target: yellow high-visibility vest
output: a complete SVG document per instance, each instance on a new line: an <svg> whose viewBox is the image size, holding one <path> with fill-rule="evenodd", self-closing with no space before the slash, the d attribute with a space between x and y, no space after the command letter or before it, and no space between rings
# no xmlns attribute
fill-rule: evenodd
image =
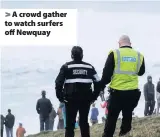
<svg viewBox="0 0 160 137"><path fill-rule="evenodd" d="M114 71L110 85L110 88L118 90L129 90L138 89L138 73L142 64L143 60L143 55L136 51L130 48L121 48L114 51L113 50L114 56L115 66Z"/></svg>

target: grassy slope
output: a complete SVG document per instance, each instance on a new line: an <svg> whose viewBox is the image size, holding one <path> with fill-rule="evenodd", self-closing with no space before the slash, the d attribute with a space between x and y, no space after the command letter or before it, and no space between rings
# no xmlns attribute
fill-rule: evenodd
<svg viewBox="0 0 160 137"><path fill-rule="evenodd" d="M144 118L136 118L133 120L132 127L133 127L131 133L130 131L130 135L126 135L125 137L160 137L160 117L148 117ZM27 136L30 137L64 137L64 131L62 130L63 131L51 132L46 132L34 135ZM98 124L96 125L91 127L91 137L102 137L102 134L104 126L103 124ZM115 137L118 137L119 129L120 125L120 121L118 121L117 124L116 132L115 133ZM80 133L79 130L75 130L75 137L80 137Z"/></svg>

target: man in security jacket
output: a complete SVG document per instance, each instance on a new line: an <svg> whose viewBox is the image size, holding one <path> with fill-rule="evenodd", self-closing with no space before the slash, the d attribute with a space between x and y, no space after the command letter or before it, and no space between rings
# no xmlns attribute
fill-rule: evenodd
<svg viewBox="0 0 160 137"><path fill-rule="evenodd" d="M104 130L103 137L113 137L113 135L115 131L116 123L120 112L122 111L123 118L119 135L122 136L126 134L131 130L132 114L132 113L134 109L137 105L141 94L138 88L138 76L142 76L145 72L145 67L144 58L142 54L132 49L130 39L128 36L124 35L120 37L119 44L119 49L111 51L108 56L107 60L104 67L101 82L102 89L104 89L106 84L110 83L109 87L110 89L109 91L110 93L108 111L108 117L106 121Z"/></svg>
<svg viewBox="0 0 160 137"><path fill-rule="evenodd" d="M74 46L72 49L71 54L73 61L65 63L61 68L55 82L56 88L55 86L56 92L57 98L58 98L60 102L64 102L65 103L66 113L66 128L65 137L74 137L74 131L77 112L79 111L80 120L79 123L82 137L90 137L89 127L88 120L88 116L90 108L90 104L96 100L99 95L100 92L99 87L100 80L98 77L97 73L92 65L88 63L82 61L83 56L83 52L82 48L78 46ZM93 92L91 86L93 82L94 88Z"/></svg>

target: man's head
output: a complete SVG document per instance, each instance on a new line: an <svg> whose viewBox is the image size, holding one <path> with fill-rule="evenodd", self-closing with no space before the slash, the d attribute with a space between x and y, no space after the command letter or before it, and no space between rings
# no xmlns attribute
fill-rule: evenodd
<svg viewBox="0 0 160 137"><path fill-rule="evenodd" d="M46 96L46 91L44 90L43 89L41 93L43 98L44 97Z"/></svg>
<svg viewBox="0 0 160 137"><path fill-rule="evenodd" d="M119 40L119 47L127 46L131 46L131 44L129 36L125 35L122 35Z"/></svg>
<svg viewBox="0 0 160 137"><path fill-rule="evenodd" d="M74 46L71 51L71 58L76 61L81 61L83 58L83 49L79 46Z"/></svg>
<svg viewBox="0 0 160 137"><path fill-rule="evenodd" d="M23 126L22 123L19 123L19 127L22 127Z"/></svg>
<svg viewBox="0 0 160 137"><path fill-rule="evenodd" d="M11 109L8 109L8 113L11 113Z"/></svg>
<svg viewBox="0 0 160 137"><path fill-rule="evenodd" d="M152 76L148 76L147 78L148 82L152 82Z"/></svg>

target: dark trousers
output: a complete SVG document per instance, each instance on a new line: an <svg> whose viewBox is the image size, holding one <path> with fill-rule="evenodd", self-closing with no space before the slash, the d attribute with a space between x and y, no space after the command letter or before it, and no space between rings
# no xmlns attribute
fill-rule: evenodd
<svg viewBox="0 0 160 137"><path fill-rule="evenodd" d="M154 110L155 105L155 101L153 100L149 101L146 101L145 103L145 107L144 114L145 116L152 115Z"/></svg>
<svg viewBox="0 0 160 137"><path fill-rule="evenodd" d="M86 101L67 101L69 102L65 103L66 111L66 128L65 137L74 137L74 133L76 118L77 113L79 110L79 124L81 133L81 137L90 137L90 134L88 120L88 116L90 108L90 102Z"/></svg>
<svg viewBox="0 0 160 137"><path fill-rule="evenodd" d="M58 124L57 129L64 129L64 119L59 119L59 120Z"/></svg>
<svg viewBox="0 0 160 137"><path fill-rule="evenodd" d="M54 125L54 120L49 120L49 130L53 131Z"/></svg>
<svg viewBox="0 0 160 137"><path fill-rule="evenodd" d="M13 137L13 128L4 127L6 128L6 137Z"/></svg>
<svg viewBox="0 0 160 137"><path fill-rule="evenodd" d="M110 94L109 104L108 109L108 116L106 120L105 125L104 132L102 137L113 137L113 135L115 131L116 123L120 112L122 111L122 117L123 115L122 121L120 134L125 134L131 130L132 117L132 113L134 109L137 105L140 98L141 92L138 91L138 90L135 90L131 91L115 91Z"/></svg>
<svg viewBox="0 0 160 137"><path fill-rule="evenodd" d="M48 131L49 129L49 115L48 117L44 117L40 115L40 129L41 133L43 131Z"/></svg>
<svg viewBox="0 0 160 137"><path fill-rule="evenodd" d="M3 129L1 129L1 137L3 137Z"/></svg>

